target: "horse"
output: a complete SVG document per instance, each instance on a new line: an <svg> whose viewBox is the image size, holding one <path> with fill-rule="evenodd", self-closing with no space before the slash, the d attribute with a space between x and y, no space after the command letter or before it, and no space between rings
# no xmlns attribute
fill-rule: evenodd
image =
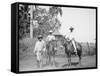
<svg viewBox="0 0 100 76"><path fill-rule="evenodd" d="M46 50L47 58L47 63L52 64L50 65L55 65L56 66L55 60L55 56L57 51L56 47L57 49L57 41L55 40L51 40L53 41L50 41L46 43L46 47L47 51Z"/></svg>
<svg viewBox="0 0 100 76"><path fill-rule="evenodd" d="M65 49L65 53L68 59L68 66L71 66L71 57L73 53L74 55L74 48L72 43L71 40L69 42L66 38L63 43L63 45ZM81 65L82 52L82 47L80 43L76 42L75 41L77 50L77 55L79 58L79 62L77 62Z"/></svg>

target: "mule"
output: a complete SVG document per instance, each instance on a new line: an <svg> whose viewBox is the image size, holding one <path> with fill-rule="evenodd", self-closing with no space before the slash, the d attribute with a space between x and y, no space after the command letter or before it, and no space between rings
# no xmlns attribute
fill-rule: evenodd
<svg viewBox="0 0 100 76"><path fill-rule="evenodd" d="M55 56L57 51L56 47L57 49L57 41L55 40L51 40L53 41L50 41L46 43L46 47L47 51L46 50L47 58L47 63L52 64L50 65L55 65L56 66L55 60Z"/></svg>
<svg viewBox="0 0 100 76"><path fill-rule="evenodd" d="M73 53L74 55L74 49L73 45L71 41L65 40L63 44L63 45L65 49L65 53L68 59L68 66L71 66L71 57ZM80 43L76 42L75 41L77 50L77 55L79 58L79 62L77 62L81 65L82 52L82 47Z"/></svg>

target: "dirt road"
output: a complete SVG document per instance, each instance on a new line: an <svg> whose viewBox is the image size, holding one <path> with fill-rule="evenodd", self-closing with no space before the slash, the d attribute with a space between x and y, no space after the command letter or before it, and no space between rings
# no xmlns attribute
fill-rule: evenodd
<svg viewBox="0 0 100 76"><path fill-rule="evenodd" d="M21 71L29 71L38 70L42 70L46 69L44 70L49 69L57 69L70 68L80 68L91 67L95 67L96 65L96 57L94 56L86 56L82 57L82 59L81 64L82 62L81 67L78 63L78 57L74 57L70 58L73 60L71 60L72 64L69 68L68 66L68 62L66 56L59 56L61 55L57 56L56 55L56 59L55 57L57 67L45 64L45 58L44 60L43 67L42 68L38 68L37 66L36 57L33 55L28 55L26 56L22 59L20 61L19 66L20 64L19 69Z"/></svg>

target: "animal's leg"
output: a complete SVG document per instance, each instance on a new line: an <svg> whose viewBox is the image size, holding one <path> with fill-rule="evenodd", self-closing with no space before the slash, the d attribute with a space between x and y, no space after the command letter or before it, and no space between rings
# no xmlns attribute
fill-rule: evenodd
<svg viewBox="0 0 100 76"><path fill-rule="evenodd" d="M71 56L69 59L69 66L71 66Z"/></svg>
<svg viewBox="0 0 100 76"><path fill-rule="evenodd" d="M40 68L40 62L41 61L37 60L37 67Z"/></svg>
<svg viewBox="0 0 100 76"><path fill-rule="evenodd" d="M52 58L51 63L53 67L54 64L54 57L52 55Z"/></svg>
<svg viewBox="0 0 100 76"><path fill-rule="evenodd" d="M47 59L45 61L47 65L48 63L48 56L44 57Z"/></svg>
<svg viewBox="0 0 100 76"><path fill-rule="evenodd" d="M47 56L47 62L45 63L49 64L49 56Z"/></svg>
<svg viewBox="0 0 100 76"><path fill-rule="evenodd" d="M49 55L47 55L46 62L47 66L50 62Z"/></svg>
<svg viewBox="0 0 100 76"><path fill-rule="evenodd" d="M55 56L52 57L53 61L52 61L54 66L56 66L55 60Z"/></svg>
<svg viewBox="0 0 100 76"><path fill-rule="evenodd" d="M45 54L45 64L48 64L48 55L46 51Z"/></svg>
<svg viewBox="0 0 100 76"><path fill-rule="evenodd" d="M69 56L68 58L68 67L69 65Z"/></svg>
<svg viewBox="0 0 100 76"><path fill-rule="evenodd" d="M42 60L40 60L40 68L42 68Z"/></svg>
<svg viewBox="0 0 100 76"><path fill-rule="evenodd" d="M81 67L81 56L79 56L79 64Z"/></svg>
<svg viewBox="0 0 100 76"><path fill-rule="evenodd" d="M51 56L48 56L48 61L50 65L51 63Z"/></svg>
<svg viewBox="0 0 100 76"><path fill-rule="evenodd" d="M71 65L71 57L68 57L68 67L72 66Z"/></svg>
<svg viewBox="0 0 100 76"><path fill-rule="evenodd" d="M52 67L54 64L54 60L52 55L51 57L51 62L50 63Z"/></svg>
<svg viewBox="0 0 100 76"><path fill-rule="evenodd" d="M58 67L58 65L55 59L55 56L54 58L54 62L56 67Z"/></svg>

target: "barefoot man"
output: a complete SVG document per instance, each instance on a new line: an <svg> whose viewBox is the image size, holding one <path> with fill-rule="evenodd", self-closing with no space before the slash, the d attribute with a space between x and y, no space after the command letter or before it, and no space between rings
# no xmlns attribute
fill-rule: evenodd
<svg viewBox="0 0 100 76"><path fill-rule="evenodd" d="M39 35L38 37L38 41L36 42L34 52L36 56L38 65L40 67L42 67L42 56L43 50L45 46L45 43L43 39L42 35Z"/></svg>

